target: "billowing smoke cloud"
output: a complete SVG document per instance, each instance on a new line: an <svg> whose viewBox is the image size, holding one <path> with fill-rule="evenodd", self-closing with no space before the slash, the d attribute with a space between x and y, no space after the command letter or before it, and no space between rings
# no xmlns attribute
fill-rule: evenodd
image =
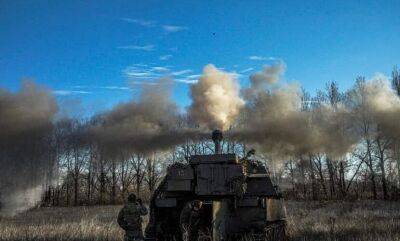
<svg viewBox="0 0 400 241"><path fill-rule="evenodd" d="M210 129L217 129L226 130L235 120L244 104L243 100L240 96L240 88L234 75L217 69L214 65L210 64L204 67L203 73L198 82L191 87L191 96L193 101L189 109L189 116L197 123Z"/></svg>
<svg viewBox="0 0 400 241"><path fill-rule="evenodd" d="M40 200L42 187L45 183L50 181L54 163L51 158L49 135L53 126L52 121L53 117L57 110L57 106L54 99L47 90L28 81L23 83L22 88L18 93L11 93L5 90L0 90L0 181L0 215L12 214L17 211L27 209Z"/></svg>
<svg viewBox="0 0 400 241"><path fill-rule="evenodd" d="M279 157L315 153L326 153L332 155L340 155L346 153L353 143L354 139L349 130L339 130L349 125L347 111L343 106L335 109L327 105L322 105L312 111L302 110L302 93L297 85L285 85L279 88L269 91L260 92L248 100L245 110L243 121L241 127L237 132L233 133L234 138L238 138L245 142L257 144L263 151Z"/></svg>
<svg viewBox="0 0 400 241"><path fill-rule="evenodd" d="M365 135L359 127L361 122L369 121L372 136L381 133L388 137L398 138L400 134L400 99L390 87L388 79L381 74L368 81L360 81L346 93L346 97L334 105L320 101L305 106L303 93L297 84L285 84L278 81L286 69L284 62L278 62L250 76L250 88L241 89L234 75L217 69L212 65L205 66L204 71L198 82L191 87L191 94L193 101L187 113L182 113L171 99L171 80L163 79L157 84L144 86L140 98L121 104L109 111L97 116L81 130L77 130L77 135L87 138L82 145L86 145L88 141L98 144L101 149L101 155L114 155L122 151L146 154L175 147L185 142L208 138L209 133L193 127L192 121L206 128L226 130L233 125L227 136L246 143L255 145L264 152L276 157L296 156L323 153L336 157L346 154ZM11 214L28 208L39 201L44 187L52 180L53 160L52 138L53 121L57 108L56 102L46 89L39 87L31 82L25 82L17 94L0 89L0 215ZM72 139L77 139L74 132Z"/></svg>
<svg viewBox="0 0 400 241"><path fill-rule="evenodd" d="M306 155L314 153L326 153L333 156L343 155L352 147L356 139L350 123L351 115L349 110L343 105L339 105L335 107L322 103L311 110L304 109L303 94L299 86L295 84L285 84L281 83L273 88L270 86L278 83L286 68L285 62L281 61L272 65L264 66L264 70L250 76L250 87L242 91L246 100L246 106L243 110L240 127L232 133L232 137L248 143L255 144L264 151L277 157L282 157L294 155Z"/></svg>
<svg viewBox="0 0 400 241"><path fill-rule="evenodd" d="M400 99L396 92L391 88L389 79L382 74L376 74L373 78L368 81L359 81L356 85L350 92L351 99L357 119L363 121L368 121L372 129L375 122L378 133L383 133L386 137L399 138L400 134L400 115Z"/></svg>
<svg viewBox="0 0 400 241"><path fill-rule="evenodd" d="M282 75L283 75L286 69L286 65L282 60L278 62L271 65L265 65L262 71L257 72L253 74L250 76L251 90L258 91L266 90L264 89L269 85L277 83Z"/></svg>
<svg viewBox="0 0 400 241"><path fill-rule="evenodd" d="M342 156L351 150L363 135L357 125L357 119L369 117L372 124L377 124L379 130L389 136L399 136L400 130L397 124L400 119L400 99L390 87L390 83L385 76L377 75L372 80L358 84L347 92L347 97L334 105L324 102L312 103L312 107L304 108L304 97L299 85L279 82L287 66L282 60L272 65L264 66L263 70L250 76L250 87L241 90L234 75L220 70L211 64L206 66L198 82L191 87L192 103L188 110L189 119L206 128L227 130L232 124L238 124L231 132L231 137L244 142L254 144L264 151L278 157L305 155L323 153L336 157ZM208 135L187 126L184 114L179 112L177 106L171 99L171 84L164 79L159 85L145 86L140 100L120 105L102 116L100 124L92 128L92 132L98 142L109 149L128 149L135 152L146 153L151 151L167 149L184 142L188 139L195 140Z"/></svg>
<svg viewBox="0 0 400 241"><path fill-rule="evenodd" d="M190 130L185 127L185 122L184 117L180 114L177 106L171 99L171 81L167 79L162 79L157 85L147 86L143 86L143 91L138 101L133 100L127 103L121 104L109 112L103 114L99 125L93 127L91 131L94 139L110 153L120 150L128 150L144 154L173 147L189 139L199 138L202 134L194 130Z"/></svg>
<svg viewBox="0 0 400 241"><path fill-rule="evenodd" d="M240 128L233 133L232 137L248 143L253 143L266 152L281 157L295 155L305 155L317 153L323 153L337 157L350 152L357 142L367 134L372 138L381 132L387 137L398 138L400 134L400 99L396 92L391 88L390 83L386 76L378 74L368 81L360 81L347 93L345 98L335 105L331 105L325 102L315 103L312 108L304 109L302 92L298 86L281 84L279 88L269 88L271 83L277 83L282 72L284 64L280 63L266 68L263 70L272 74L267 78L262 78L260 73L251 76L251 86L243 91L246 98L246 103ZM369 122L369 133L364 133L361 123Z"/></svg>

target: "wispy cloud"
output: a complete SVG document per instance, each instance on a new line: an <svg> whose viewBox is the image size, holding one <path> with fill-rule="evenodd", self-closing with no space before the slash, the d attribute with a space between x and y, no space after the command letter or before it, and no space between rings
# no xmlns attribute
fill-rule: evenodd
<svg viewBox="0 0 400 241"><path fill-rule="evenodd" d="M84 89L89 87L85 85L75 85L73 86L72 87L72 88L77 89Z"/></svg>
<svg viewBox="0 0 400 241"><path fill-rule="evenodd" d="M105 86L103 87L99 87L101 88L109 90L115 90L130 91L131 89L131 88L124 86Z"/></svg>
<svg viewBox="0 0 400 241"><path fill-rule="evenodd" d="M152 70L159 72L168 72L171 70L167 67L159 66L154 66L156 67L151 67Z"/></svg>
<svg viewBox="0 0 400 241"><path fill-rule="evenodd" d="M123 91L129 91L132 89L126 86L119 86L115 85L107 86L96 86L80 85L76 85L71 87L74 89L80 89L71 91L67 90L61 90L56 92L60 95L79 94L87 94L92 93L98 90L108 90L112 91L116 90Z"/></svg>
<svg viewBox="0 0 400 241"><path fill-rule="evenodd" d="M172 75L177 76L179 76L187 74L193 72L193 71L189 69L184 69L186 70L183 70L172 72Z"/></svg>
<svg viewBox="0 0 400 241"><path fill-rule="evenodd" d="M184 76L174 79L175 82L187 84L192 84L197 83L199 78L200 78L201 75L199 74L194 74L190 75ZM181 72L183 72L182 70Z"/></svg>
<svg viewBox="0 0 400 241"><path fill-rule="evenodd" d="M129 83L131 86L140 85L156 85L160 84L157 82L141 81L137 81L131 80L133 81L129 81Z"/></svg>
<svg viewBox="0 0 400 241"><path fill-rule="evenodd" d="M160 69L164 69L163 70L167 69L166 67L162 67L158 66L154 67L149 66L140 64L134 64L130 66L129 66L123 70L123 74L130 79L153 79L157 78L162 77L162 74L160 73Z"/></svg>
<svg viewBox="0 0 400 241"><path fill-rule="evenodd" d="M255 69L251 67L250 68L246 68L246 69L240 71L240 73L242 73L243 74L251 71Z"/></svg>
<svg viewBox="0 0 400 241"><path fill-rule="evenodd" d="M173 55L169 54L167 55L163 55L159 57L159 59L164 61L169 59L173 57Z"/></svg>
<svg viewBox="0 0 400 241"><path fill-rule="evenodd" d="M126 22L131 23L137 24L144 27L153 27L155 26L155 22L154 21L150 21L139 19L125 18L121 18L121 20Z"/></svg>
<svg viewBox="0 0 400 241"><path fill-rule="evenodd" d="M134 64L129 66L123 70L123 74L130 80L130 85L149 85L158 84L153 80L159 79L163 77L172 77L175 82L183 83L187 84L191 84L196 82L200 75L197 74L187 75L193 72L191 69L175 70L171 69L171 66L158 66L139 64Z"/></svg>
<svg viewBox="0 0 400 241"><path fill-rule="evenodd" d="M183 26L173 25L163 25L162 27L167 33L171 33L187 30L188 28Z"/></svg>
<svg viewBox="0 0 400 241"><path fill-rule="evenodd" d="M193 74L195 75L191 75L187 76L187 78L192 79L197 79L202 75L198 74Z"/></svg>
<svg viewBox="0 0 400 241"><path fill-rule="evenodd" d="M196 79L190 79L182 78L180 79L174 79L175 82L187 84L194 84L198 82L198 80Z"/></svg>
<svg viewBox="0 0 400 241"><path fill-rule="evenodd" d="M250 61L251 60L258 61L275 60L275 59L274 57L270 57L260 56L252 55L254 56L249 56Z"/></svg>
<svg viewBox="0 0 400 241"><path fill-rule="evenodd" d="M155 46L151 44L147 44L149 45L135 45L121 46L117 48L121 49L136 50L147 51L151 51L155 50Z"/></svg>
<svg viewBox="0 0 400 241"><path fill-rule="evenodd" d="M77 94L89 94L93 93L88 91L84 91L68 90L55 90L51 92L55 95L64 96L65 96Z"/></svg>

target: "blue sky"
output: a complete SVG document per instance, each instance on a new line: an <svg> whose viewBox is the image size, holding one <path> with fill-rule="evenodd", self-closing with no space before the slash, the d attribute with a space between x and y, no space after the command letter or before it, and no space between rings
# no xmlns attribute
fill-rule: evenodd
<svg viewBox="0 0 400 241"><path fill-rule="evenodd" d="M213 1L56 1L0 0L0 87L16 91L19 87L21 78L28 77L52 89L60 101L72 105L80 105L92 112L108 108L137 94L140 88L139 82L153 83L155 77L167 75L175 78L174 98L182 107L189 104L188 89L206 64L212 63L220 68L240 74L240 82L246 86L249 74L258 70L274 58L283 60L287 63L286 82L298 81L310 92L323 88L326 81L336 80L342 89L350 88L357 75L372 76L376 71L389 75L393 66L400 64L400 1Z"/></svg>

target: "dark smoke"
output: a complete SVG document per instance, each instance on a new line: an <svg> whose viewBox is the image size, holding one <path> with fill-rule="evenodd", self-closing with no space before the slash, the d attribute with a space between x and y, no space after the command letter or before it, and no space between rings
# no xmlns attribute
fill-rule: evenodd
<svg viewBox="0 0 400 241"><path fill-rule="evenodd" d="M24 81L20 91L16 93L11 93L5 90L0 90L0 200L1 206L0 215L8 215L26 209L34 205L40 200L42 192L43 185L51 180L52 176L52 171L54 163L51 157L50 144L50 136L53 125L52 122L53 117L57 110L57 106L54 98L50 95L48 90L34 84L34 82Z"/></svg>

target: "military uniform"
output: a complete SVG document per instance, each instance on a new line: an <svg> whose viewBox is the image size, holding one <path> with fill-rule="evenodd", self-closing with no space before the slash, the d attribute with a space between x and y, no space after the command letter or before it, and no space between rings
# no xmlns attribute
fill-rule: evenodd
<svg viewBox="0 0 400 241"><path fill-rule="evenodd" d="M147 214L147 208L140 204L135 202L136 203L127 203L118 214L118 223L125 231L125 241L130 241L143 240L142 223L142 217L140 216L143 216Z"/></svg>
<svg viewBox="0 0 400 241"><path fill-rule="evenodd" d="M192 241L197 240L198 234L198 232L201 226L201 209L196 211L193 207L193 203L189 201L182 210L180 216L180 222L182 234L183 238L182 236L183 241Z"/></svg>

